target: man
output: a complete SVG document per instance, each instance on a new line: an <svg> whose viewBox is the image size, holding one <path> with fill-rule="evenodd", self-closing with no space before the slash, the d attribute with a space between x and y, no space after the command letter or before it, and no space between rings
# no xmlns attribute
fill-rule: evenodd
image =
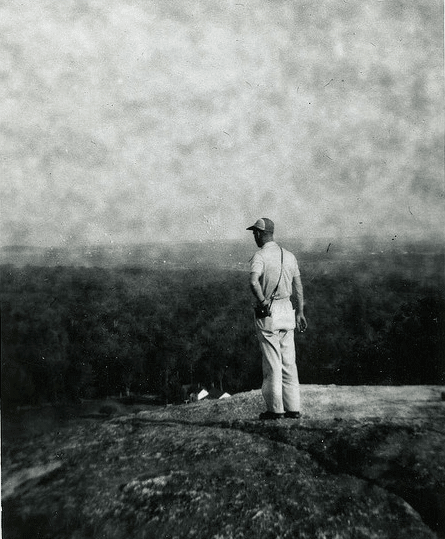
<svg viewBox="0 0 445 539"><path fill-rule="evenodd" d="M260 419L298 418L300 414L300 393L295 351L294 334L295 326L299 332L305 332L307 325L303 310L303 290L297 260L293 254L279 246L274 240L274 224L269 218L261 218L246 230L252 230L256 244L260 248L251 259L250 274L250 288L257 301L259 307L270 307L271 315L260 318L256 316L255 325L262 355L262 365L263 375L262 394L268 410L260 414ZM294 289L296 293L297 307L296 317L290 298Z"/></svg>

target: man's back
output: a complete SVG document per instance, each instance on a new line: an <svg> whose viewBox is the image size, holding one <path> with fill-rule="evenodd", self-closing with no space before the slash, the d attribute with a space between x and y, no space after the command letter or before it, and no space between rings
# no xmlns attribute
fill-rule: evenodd
<svg viewBox="0 0 445 539"><path fill-rule="evenodd" d="M276 299L283 299L291 296L293 279L300 275L297 261L294 255L290 252L282 248L274 241L268 241L260 250L256 252L252 260L251 271L256 273L260 276L259 280L265 297L269 298L273 292L280 278L278 289L276 295ZM282 252L283 254L283 269L280 279Z"/></svg>

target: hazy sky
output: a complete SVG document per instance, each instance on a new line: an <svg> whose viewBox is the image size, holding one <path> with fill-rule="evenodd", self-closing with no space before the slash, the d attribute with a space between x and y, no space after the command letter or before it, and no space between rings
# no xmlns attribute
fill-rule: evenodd
<svg viewBox="0 0 445 539"><path fill-rule="evenodd" d="M211 240L247 238L245 228L264 215L276 221L278 237L344 236L374 233L405 238L444 233L443 109L443 3L437 0L339 0L298 2L294 0L191 1L171 0L26 0L0 5L0 104L1 244L62 245L89 243L146 242L156 240Z"/></svg>

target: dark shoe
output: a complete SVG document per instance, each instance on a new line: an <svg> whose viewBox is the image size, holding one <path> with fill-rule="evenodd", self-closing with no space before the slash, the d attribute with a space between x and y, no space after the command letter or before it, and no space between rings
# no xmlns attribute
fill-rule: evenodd
<svg viewBox="0 0 445 539"><path fill-rule="evenodd" d="M260 414L259 417L260 420L276 420L284 417L284 414L282 413L276 413L268 411L267 411Z"/></svg>
<svg viewBox="0 0 445 539"><path fill-rule="evenodd" d="M292 419L298 419L301 417L301 413L297 411L286 411L284 415L285 418Z"/></svg>

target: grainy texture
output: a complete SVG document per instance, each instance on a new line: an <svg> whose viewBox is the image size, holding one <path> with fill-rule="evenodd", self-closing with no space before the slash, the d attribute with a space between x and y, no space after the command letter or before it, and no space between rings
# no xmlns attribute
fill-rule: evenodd
<svg viewBox="0 0 445 539"><path fill-rule="evenodd" d="M126 409L116 404L114 416L108 417L96 413L103 403L84 418L73 418L50 432L8 435L3 439L3 532L6 539L35 537L64 539L97 538L282 538L435 538L444 534L444 495L445 473L444 426L445 408L439 387L394 388L302 386L304 413L301 420L257 421L257 415L264 408L259 390L237 395L229 399L176 406Z"/></svg>

